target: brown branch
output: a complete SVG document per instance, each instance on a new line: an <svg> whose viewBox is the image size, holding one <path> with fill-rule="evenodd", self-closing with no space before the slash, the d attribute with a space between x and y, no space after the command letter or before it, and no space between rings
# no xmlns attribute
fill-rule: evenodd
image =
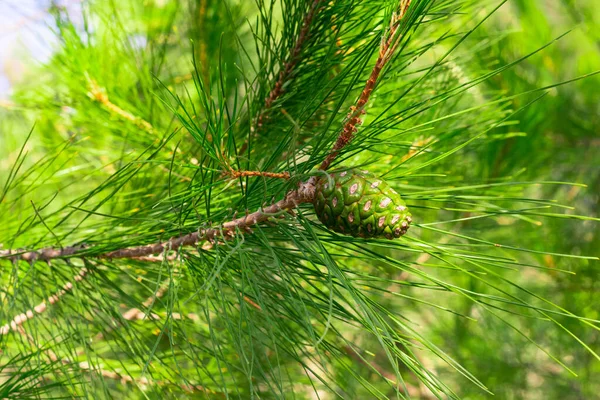
<svg viewBox="0 0 600 400"><path fill-rule="evenodd" d="M243 177L258 177L273 178L289 180L291 176L289 172L284 172L280 173L260 171L248 171L244 170L240 171L232 169L223 173L233 179L237 179Z"/></svg>
<svg viewBox="0 0 600 400"><path fill-rule="evenodd" d="M60 258L68 258L74 256L87 248L87 246L81 245L75 245L62 248L49 247L36 251L4 250L0 251L0 259L7 259L13 261L23 260L29 262L34 262L38 260L45 261Z"/></svg>
<svg viewBox="0 0 600 400"><path fill-rule="evenodd" d="M361 115L365 113L364 108L368 102L377 83L379 77L383 69L392 56L400 42L400 38L397 34L401 21L409 7L411 0L402 0L399 9L399 13L392 18L391 25L386 38L384 36L377 60L368 80L355 105L351 107L342 130L331 151L321 165L320 170L327 170L338 155L342 148L349 144L362 121Z"/></svg>
<svg viewBox="0 0 600 400"><path fill-rule="evenodd" d="M5 335L12 331L19 329L28 320L33 318L37 314L41 314L47 310L48 304L52 305L58 302L64 295L72 290L74 286L72 282L66 282L61 289L40 303L32 309L28 310L24 313L18 315L13 318L12 321L5 325L0 327L0 336ZM78 282L82 281L87 276L90 271L85 267L80 270L78 274L73 277L73 281Z"/></svg>
<svg viewBox="0 0 600 400"><path fill-rule="evenodd" d="M288 59L281 70L280 70L278 79L274 86L265 100L264 106L257 118L256 124L258 128L262 127L266 111L270 109L272 105L284 92L283 87L286 82L289 78L293 70L300 60L300 54L303 46L308 37L311 25L315 15L319 8L319 3L323 0L314 0L309 10L305 16L300 31L293 48L291 51Z"/></svg>
<svg viewBox="0 0 600 400"><path fill-rule="evenodd" d="M238 218L223 224L217 228L211 228L173 238L167 241L151 245L122 249L100 255L99 257L111 259L118 258L128 258L144 256L161 253L167 249L178 249L179 247L195 245L198 241L205 240L211 241L220 236L227 238L233 237L236 230L245 231L255 224L266 221L270 218L281 214L282 211L288 211L303 203L313 202L315 188L315 180L311 178L308 182L301 183L299 189L291 191L281 200L271 205L258 210L243 217Z"/></svg>
<svg viewBox="0 0 600 400"><path fill-rule="evenodd" d="M78 257L83 258L102 258L106 259L127 258L138 258L142 260L146 257L187 246L192 246L201 241L207 240L212 242L220 237L226 239L234 237L236 231L248 231L250 227L274 217L280 216L283 212L291 210L304 203L309 203L313 201L316 181L314 177L305 182L300 183L298 189L288 192L284 199L239 218L234 219L214 228L203 229L192 233L172 238L164 242L148 245L121 249L101 254L89 254L92 248L84 246L72 246L61 248L50 247L34 251L16 251L10 250L0 251L0 257L14 262L20 260L32 262L38 261L49 261L53 259Z"/></svg>
<svg viewBox="0 0 600 400"><path fill-rule="evenodd" d="M310 7L303 20L302 26L287 60L282 67L279 73L277 81L265 99L265 103L253 121L251 128L252 133L262 127L264 120L267 116L266 114L274 103L284 92L283 87L290 77L294 69L300 60L300 54L303 46L309 35L312 22L318 10L322 0L314 0ZM237 154L244 154L250 142L246 141L239 150Z"/></svg>
<svg viewBox="0 0 600 400"><path fill-rule="evenodd" d="M130 384L134 383L138 385L143 385L145 386L153 384L160 386L176 386L188 392L201 392L223 396L224 393L216 392L201 385L193 384L175 384L171 382L163 380L152 381L145 377L135 377L104 369L100 367L95 367L86 361L78 362L66 357L60 358L52 349L42 350L37 344L31 335L27 334L22 327L18 327L19 333L26 338L29 343L44 353L50 362L59 362L65 366L74 367L85 373L94 373L98 374L104 378L119 381L123 384ZM62 371L55 371L59 373Z"/></svg>
<svg viewBox="0 0 600 400"><path fill-rule="evenodd" d="M273 178L289 180L291 176L289 172L284 172L280 173L263 171L239 170L234 169L229 162L224 152L221 156L221 163L225 166L226 170L222 172L222 176L231 178L232 179L236 179L244 177L256 177Z"/></svg>
<svg viewBox="0 0 600 400"><path fill-rule="evenodd" d="M169 280L168 279L161 283L158 290L146 299L142 304L144 308L147 308L158 299L159 299L165 294L168 289ZM137 308L133 307L128 310L122 314L123 318L128 321L135 320L140 320L145 318L146 313ZM150 314L151 318L155 319L159 319L158 315L154 314Z"/></svg>

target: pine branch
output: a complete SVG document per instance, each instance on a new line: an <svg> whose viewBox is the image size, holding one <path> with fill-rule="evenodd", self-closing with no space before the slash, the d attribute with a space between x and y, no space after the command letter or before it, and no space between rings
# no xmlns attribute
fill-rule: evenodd
<svg viewBox="0 0 600 400"><path fill-rule="evenodd" d="M257 118L257 127L262 127L265 113L270 109L272 105L283 93L283 86L290 77L295 67L300 59L300 54L305 41L308 37L311 25L315 15L319 8L319 3L323 0L314 0L309 10L304 18L300 32L296 40L296 42L290 54L288 59L280 71L278 79L265 101L263 109L260 112Z"/></svg>
<svg viewBox="0 0 600 400"><path fill-rule="evenodd" d="M146 386L152 384L160 386L176 386L188 392L200 392L215 395L219 395L219 397L224 397L223 393L218 392L208 389L202 385L192 384L174 384L165 380L151 380L145 377L137 377L112 371L99 367L92 366L88 361L78 362L66 357L59 357L52 349L42 350L50 362L58 362L65 366L72 367L89 374L95 373L105 378L121 382L123 384L133 384ZM18 327L19 333L26 338L29 343L41 350L40 346L38 346L32 336L25 332L22 327Z"/></svg>
<svg viewBox="0 0 600 400"><path fill-rule="evenodd" d="M309 203L313 201L316 181L314 177L299 184L299 188L291 191L286 194L285 198L269 206L247 215L225 223L215 228L210 228L172 238L167 241L149 245L126 248L96 255L90 254L85 246L71 246L58 249L53 247L34 251L24 252L0 251L0 259L4 258L14 261L21 260L33 262L37 260L46 261L59 258L84 257L113 259L120 258L134 258L145 257L188 246L192 246L203 240L211 241L220 236L226 239L234 236L236 231L248 231L250 227L294 208L303 203ZM326 170L336 158L342 148L346 146L352 139L357 130L357 126L362 122L360 115L364 113L364 108L370 98L382 70L391 58L401 39L397 34L400 23L407 11L411 0L402 0L399 7L399 14L393 16L389 32L382 42L378 58L367 82L355 106L352 107L342 131L330 153L320 166L320 170ZM261 176L284 177L285 173L281 175L273 173L250 171L235 171L231 169L236 176ZM305 20L305 24L311 22L320 0L315 0ZM305 39L307 32L298 38Z"/></svg>
<svg viewBox="0 0 600 400"><path fill-rule="evenodd" d="M153 127L150 123L139 117L137 117L114 104L109 99L105 89L99 86L96 81L92 79L88 79L90 88L89 97L102 105L112 114L129 121L149 133L153 133Z"/></svg>
<svg viewBox="0 0 600 400"><path fill-rule="evenodd" d="M11 321L0 328L0 336L5 335L12 331L20 329L25 322L33 318L38 314L42 314L48 309L48 305L54 305L66 294L72 290L74 286L72 282L66 282L61 289L50 296L47 300L43 301L33 308L25 312L14 317ZM83 267L77 275L74 276L72 280L75 282L81 282L90 272L87 268Z"/></svg>
<svg viewBox="0 0 600 400"><path fill-rule="evenodd" d="M75 245L62 248L49 247L36 251L26 251L4 250L0 251L0 259L7 259L14 262L20 260L29 262L42 261L49 261L53 259L73 257L82 251L88 248L88 246L82 245Z"/></svg>
<svg viewBox="0 0 600 400"><path fill-rule="evenodd" d="M244 170L240 171L236 170L230 168L230 169L223 174L228 176L232 179L236 179L244 177L260 177L282 179L289 180L291 176L289 172L284 172L280 173L261 171L250 171Z"/></svg>
<svg viewBox="0 0 600 400"><path fill-rule="evenodd" d="M559 306L566 301L572 307L569 284L554 278L560 272L579 273L578 297L585 306L592 291L591 263L576 266L577 254L560 265L557 257L579 245L579 253L594 251L597 240L588 230L562 226L549 217L580 219L571 213L547 213L539 208L554 207L566 197L573 208L581 207L578 187L547 200L530 199L515 177L543 179L551 169L512 169L537 160L522 158L537 142L522 138L515 153L507 148L520 128L534 131L534 122L497 124L519 104L503 94L515 89L506 80L487 79L511 67L496 52L494 32L482 32L473 40L467 38L479 25L486 7L474 0L450 8L448 1L321 2L309 25L305 20L316 0L285 1L286 14L259 1L257 22L239 30L236 21L249 20L245 3L231 2L226 18L200 0L186 8L170 1L144 8L133 1L132 9L143 18L129 26L115 27L110 16L121 17L100 3L99 34L89 49L76 30L64 32L65 49L43 70L62 83L59 91L42 82L32 94L27 86L16 97L39 107L45 134L86 132L101 114L141 133L147 132L137 114L167 123L176 113L194 140L182 140L172 152L159 150L146 159L129 157L130 137L112 128L98 133L94 147L82 140L72 146L83 158L45 148L33 150L47 157L24 173L21 153L4 157L11 168L0 197L5 197L5 244L28 237L45 241L33 248L0 251L0 270L5 269L3 300L15 310L4 313L0 348L0 393L28 393L7 386L12 374L25 377L18 385L54 395L139 390L174 393L195 382L244 397L310 395L373 397L459 398L473 393L466 379L484 391L512 392L516 378L498 385L495 373L479 367L505 361L488 342L468 340L467 332L483 337L497 318L561 365L565 347L544 341L547 323L553 323L585 348L567 367L579 372L588 366L598 320L583 311L580 317ZM298 192L344 159L352 152L354 166L375 161L420 215L422 233L395 243L364 242L337 235L322 237L306 220L287 217L297 205L312 198ZM208 49L216 49L220 23L230 23L241 47L219 53L220 84L206 82L209 70L196 68L196 93L188 83L171 89L180 107L161 107L148 100L153 88L150 75L180 83L192 75L176 77L190 52L182 40L196 24L202 28L209 16L211 32L200 29L196 58L204 66ZM67 283L31 275L34 262L60 259L107 260L111 271L106 277L93 268L77 282L78 267L68 272ZM97 107L79 107L76 113L57 114L53 98L77 98L83 69L92 71L102 68L104 89L88 90ZM240 219L237 213L276 193L295 170L315 176L294 179L279 196L283 207L267 216L268 205ZM266 139L245 166L238 161L234 172L224 157L244 139L256 144L257 133ZM23 204L32 196L46 207L47 221L22 214ZM116 88L135 81L139 112L132 109ZM173 285L163 273L183 261L190 274ZM511 330L498 330L497 338L519 350L525 341L515 341ZM17 131L0 140L11 151L21 122L1 121ZM77 235L98 236L92 245L66 247ZM54 201L54 185L83 203ZM538 354L516 363L537 375ZM34 301L27 301L27 290L40 286L53 287ZM568 152L561 161L580 165L591 160ZM151 288L117 280L126 276L154 282ZM517 229L522 233L505 250L498 244ZM569 380L569 387L590 392L584 373L580 382ZM116 157L120 170L95 170ZM475 148L455 143L476 136L481 139ZM268 82L259 98L251 99L258 82ZM369 126L362 126L365 112L379 115ZM119 157L111 134L126 145ZM275 222L278 232L252 228ZM390 24L380 20L384 7L386 19L400 3ZM275 31L281 19L286 24L281 41ZM312 129L328 133L325 140L308 134ZM447 324L454 325L457 335L444 335ZM354 331L359 339L358 347L346 338ZM407 170L425 169L406 181ZM398 120L410 121L410 129L398 128ZM535 231L521 230L522 224L535 223ZM237 239L252 233L251 245ZM540 236L557 239L539 246ZM414 374L405 385L402 379L409 369ZM181 154L199 157L178 163ZM288 113L293 128L279 119ZM298 47L305 25L308 39ZM172 5L173 20L162 18ZM282 215L295 224L277 224ZM233 186L229 179L239 179L240 193ZM551 233L566 231L571 241ZM418 27L418 40L406 39ZM219 243L214 252L199 249ZM457 395L442 380L460 388ZM449 159L459 150L461 163ZM141 49L136 38L147 33ZM278 162L284 157L290 166L284 169ZM51 320L52 306L61 311ZM500 129L480 135L492 125ZM190 107L178 98L186 94ZM29 251L49 244L57 247ZM555 99L563 110L569 104ZM548 253L552 245L562 253Z"/></svg>
<svg viewBox="0 0 600 400"><path fill-rule="evenodd" d="M343 148L350 143L362 122L361 115L365 114L365 108L377 83L379 77L383 69L392 57L401 39L398 33L398 28L410 5L411 0L402 0L400 4L398 14L393 16L390 29L387 35L387 39L383 40L377 60L368 80L355 105L351 108L341 132L330 153L322 163L320 167L321 170L327 170Z"/></svg>
<svg viewBox="0 0 600 400"><path fill-rule="evenodd" d="M262 127L266 114L270 109L273 104L284 92L283 88L285 84L290 78L295 67L300 60L300 56L302 48L308 37L313 19L319 9L319 5L322 0L314 0L304 18L301 29L294 45L289 55L287 60L282 67L279 73L278 79L266 98L263 106L259 111L252 123L251 131L253 133ZM246 141L239 150L237 154L244 154L250 142Z"/></svg>
<svg viewBox="0 0 600 400"><path fill-rule="evenodd" d="M315 179L311 178L306 182L300 183L299 188L288 192L284 199L247 215L225 223L215 228L210 228L172 238L167 241L149 245L121 249L95 255L88 252L93 249L86 246L71 246L60 249L51 247L36 251L16 252L10 250L0 251L0 259L4 258L13 261L23 260L31 262L38 261L49 261L53 259L75 257L102 258L107 259L126 258L130 259L144 257L162 253L168 250L174 250L182 247L195 245L199 242L204 240L213 241L220 237L226 239L234 237L236 231L248 231L252 226L295 208L300 204L313 202L315 188Z"/></svg>

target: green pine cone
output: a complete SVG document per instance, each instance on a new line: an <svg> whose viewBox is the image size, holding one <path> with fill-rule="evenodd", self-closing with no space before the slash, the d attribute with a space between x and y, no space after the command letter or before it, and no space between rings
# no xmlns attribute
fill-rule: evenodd
<svg viewBox="0 0 600 400"><path fill-rule="evenodd" d="M400 195L385 182L367 171L349 170L344 172L332 173L322 177L317 182L314 204L315 210L319 220L331 230L357 237L384 237L390 239L404 235L412 222L412 217Z"/></svg>

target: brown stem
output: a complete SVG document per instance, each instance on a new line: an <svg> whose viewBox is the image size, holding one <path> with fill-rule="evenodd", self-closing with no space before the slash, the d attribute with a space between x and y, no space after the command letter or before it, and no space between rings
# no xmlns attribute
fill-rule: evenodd
<svg viewBox="0 0 600 400"><path fill-rule="evenodd" d="M278 78L275 84L266 98L263 106L252 123L252 133L263 126L264 119L267 118L266 114L273 104L284 92L283 87L290 77L295 67L300 60L300 54L303 46L308 37L312 22L319 8L319 4L323 0L314 0L304 18L300 31L293 48L290 52L289 57L280 70ZM249 145L247 140L242 146L238 152L240 155L244 153Z"/></svg>
<svg viewBox="0 0 600 400"><path fill-rule="evenodd" d="M291 191L286 194L285 198L271 205L244 216L225 223L215 228L204 229L188 234L172 238L167 241L149 245L121 249L97 255L82 253L85 249L90 249L85 246L72 246L61 248L46 248L36 251L19 252L10 250L0 251L0 259L4 258L13 261L22 260L32 262L39 260L46 261L58 258L82 257L112 259L121 258L136 258L145 257L186 246L191 246L205 240L212 241L220 236L224 238L230 238L234 236L236 230L247 231L252 226L265 221L272 217L280 215L284 211L292 210L302 203L309 203L313 201L316 181L314 177L305 182L300 183L299 188Z"/></svg>
<svg viewBox="0 0 600 400"><path fill-rule="evenodd" d="M311 25L315 15L319 8L319 3L323 0L314 0L309 10L305 16L298 36L295 45L291 51L288 59L281 70L280 70L278 79L265 101L264 107L258 116L256 125L261 128L265 114L265 113L272 105L283 93L283 86L290 76L293 70L299 61L302 48L308 36Z"/></svg>
<svg viewBox="0 0 600 400"><path fill-rule="evenodd" d="M387 37L383 40L377 60L368 80L355 105L352 106L347 116L343 128L331 151L321 165L320 170L327 170L338 155L342 148L349 144L362 121L361 115L365 113L364 108L368 102L375 87L382 70L391 58L399 43L399 38L397 34L400 22L406 13L410 4L411 0L402 0L400 4L398 15L394 15Z"/></svg>
<svg viewBox="0 0 600 400"><path fill-rule="evenodd" d="M151 245L122 249L100 255L99 257L112 259L117 258L127 258L144 256L161 253L166 249L176 249L180 247L193 245L202 240L207 240L211 241L221 235L226 238L233 237L236 230L245 231L251 226L264 221L282 212L296 208L299 204L311 202L314 198L315 186L314 178L307 182L301 183L299 189L288 192L285 198L271 205L244 216L225 223L218 228L211 228L192 233L174 238L167 241Z"/></svg>
<svg viewBox="0 0 600 400"><path fill-rule="evenodd" d="M42 350L50 362L59 362L65 366L74 367L85 373L95 373L100 375L104 378L119 381L124 384L129 383L133 383L144 386L154 384L160 386L177 386L186 391L191 392L202 392L223 397L223 393L213 391L201 385L191 385L181 384L177 385L167 381L161 380L152 381L145 377L135 377L107 370L100 367L96 367L85 361L79 362L66 357L60 358L52 349ZM36 343L32 336L26 333L20 326L18 330L21 335L25 337L30 344L39 349L42 349ZM55 371L59 373L62 371Z"/></svg>
<svg viewBox="0 0 600 400"><path fill-rule="evenodd" d="M72 290L74 286L72 282L66 282L61 289L50 296L47 300L43 301L33 308L25 312L14 317L10 322L5 325L0 327L0 336L8 334L11 330L13 331L21 328L21 326L28 320L33 318L36 314L40 314L46 311L48 307L48 304L52 305L58 302L64 295ZM82 281L87 276L90 271L85 267L80 270L78 274L73 277L73 281L78 282Z"/></svg>
<svg viewBox="0 0 600 400"><path fill-rule="evenodd" d="M223 174L225 174L233 179L244 177L261 177L282 179L289 180L291 176L289 172L284 172L280 173L259 171L247 171L245 170L239 171L231 169Z"/></svg>

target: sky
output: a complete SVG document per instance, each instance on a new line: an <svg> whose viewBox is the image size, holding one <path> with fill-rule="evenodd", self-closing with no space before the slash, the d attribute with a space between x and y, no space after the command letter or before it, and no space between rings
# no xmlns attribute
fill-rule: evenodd
<svg viewBox="0 0 600 400"><path fill-rule="evenodd" d="M17 81L24 68L24 63L33 61L44 62L51 56L53 47L56 43L55 35L52 30L53 18L48 12L48 8L52 2L48 0L0 0L0 99L5 99L10 96L11 83ZM63 0L55 2L60 6L70 7L80 1L76 0Z"/></svg>

